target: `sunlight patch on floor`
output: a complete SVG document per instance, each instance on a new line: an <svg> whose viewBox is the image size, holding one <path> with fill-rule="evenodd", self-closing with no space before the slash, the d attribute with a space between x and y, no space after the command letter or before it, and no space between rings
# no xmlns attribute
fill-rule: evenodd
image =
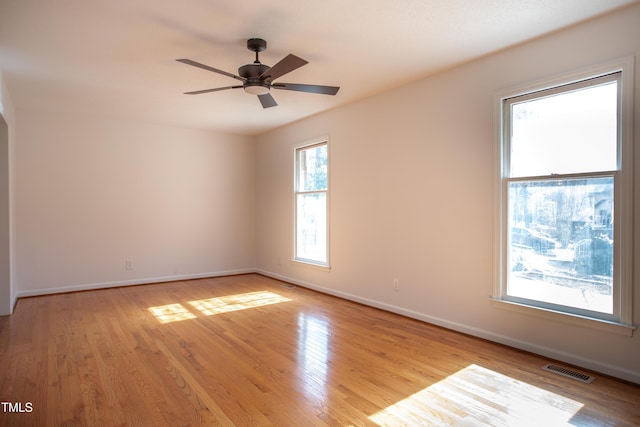
<svg viewBox="0 0 640 427"><path fill-rule="evenodd" d="M193 307L206 316L258 307L273 304L290 301L291 299L283 297L275 293L266 291L259 291L192 301L188 302ZM161 306L149 307L148 310L162 323L167 323L196 318L197 316L186 307L179 303L174 303Z"/></svg>
<svg viewBox="0 0 640 427"><path fill-rule="evenodd" d="M561 426L570 424L571 419L584 407L582 403L545 390L488 369L473 364L369 417L371 421L381 426L404 426L431 425L435 426L466 425L535 426L546 425Z"/></svg>
<svg viewBox="0 0 640 427"><path fill-rule="evenodd" d="M150 306L149 311L162 323L167 323L184 320L196 318L197 317L181 304L176 303L174 304L169 304L161 306L151 307Z"/></svg>
<svg viewBox="0 0 640 427"><path fill-rule="evenodd" d="M263 306L273 304L290 301L290 299L281 296L275 293L267 291L260 291L234 295L191 301L188 303L206 315L212 315Z"/></svg>

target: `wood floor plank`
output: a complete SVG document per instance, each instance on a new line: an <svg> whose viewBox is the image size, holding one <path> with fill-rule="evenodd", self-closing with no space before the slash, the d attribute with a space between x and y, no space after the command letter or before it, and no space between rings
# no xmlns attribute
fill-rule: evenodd
<svg viewBox="0 0 640 427"><path fill-rule="evenodd" d="M126 287L19 299L14 315L0 318L0 401L32 404L32 412L0 412L0 425L99 426L179 426L202 425L239 426L355 426L478 425L519 426L523 425L620 426L640 425L640 387L599 374L592 384L584 384L539 369L548 359L445 329L254 274Z"/></svg>

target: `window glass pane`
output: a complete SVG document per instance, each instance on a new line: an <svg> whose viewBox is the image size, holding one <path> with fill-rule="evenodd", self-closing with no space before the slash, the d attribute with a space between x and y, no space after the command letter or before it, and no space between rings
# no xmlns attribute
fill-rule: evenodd
<svg viewBox="0 0 640 427"><path fill-rule="evenodd" d="M613 284L613 177L598 177L594 178L551 180L531 180L524 182L509 182L508 187L508 244L509 248L507 290L509 296L534 300L581 309L611 314L613 310L612 288Z"/></svg>
<svg viewBox="0 0 640 427"><path fill-rule="evenodd" d="M327 189L327 145L324 144L304 149L298 150L298 191L314 191Z"/></svg>
<svg viewBox="0 0 640 427"><path fill-rule="evenodd" d="M325 263L327 262L327 251L326 238L327 234L326 205L326 193L320 193L297 194L297 208L296 253L297 258L312 260Z"/></svg>
<svg viewBox="0 0 640 427"><path fill-rule="evenodd" d="M512 104L511 108L510 177L535 176L617 170L617 81Z"/></svg>

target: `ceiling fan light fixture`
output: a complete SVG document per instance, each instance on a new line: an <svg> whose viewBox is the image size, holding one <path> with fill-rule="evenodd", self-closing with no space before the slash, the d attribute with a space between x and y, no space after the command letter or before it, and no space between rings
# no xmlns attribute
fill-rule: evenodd
<svg viewBox="0 0 640 427"><path fill-rule="evenodd" d="M269 87L259 84L255 84L257 85L248 85L244 86L244 91L249 94L256 95L264 95L266 94L270 91Z"/></svg>

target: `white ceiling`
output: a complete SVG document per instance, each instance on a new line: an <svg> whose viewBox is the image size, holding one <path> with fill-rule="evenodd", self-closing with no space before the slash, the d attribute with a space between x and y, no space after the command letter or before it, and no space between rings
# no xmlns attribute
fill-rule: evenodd
<svg viewBox="0 0 640 427"><path fill-rule="evenodd" d="M16 107L99 114L103 116L164 123L251 135L375 94L453 66L634 3L639 0L182 0L0 0L0 66ZM238 67L254 61L254 54L246 49L246 38L259 37L268 40L268 49L260 55L261 62L272 66L289 53L302 57L310 63L278 79L283 82L341 86L341 90L334 96L275 90L271 91L279 106L263 110L257 98L238 89L190 96L181 92L238 84L237 80L176 62L176 58L187 58L236 74Z"/></svg>

